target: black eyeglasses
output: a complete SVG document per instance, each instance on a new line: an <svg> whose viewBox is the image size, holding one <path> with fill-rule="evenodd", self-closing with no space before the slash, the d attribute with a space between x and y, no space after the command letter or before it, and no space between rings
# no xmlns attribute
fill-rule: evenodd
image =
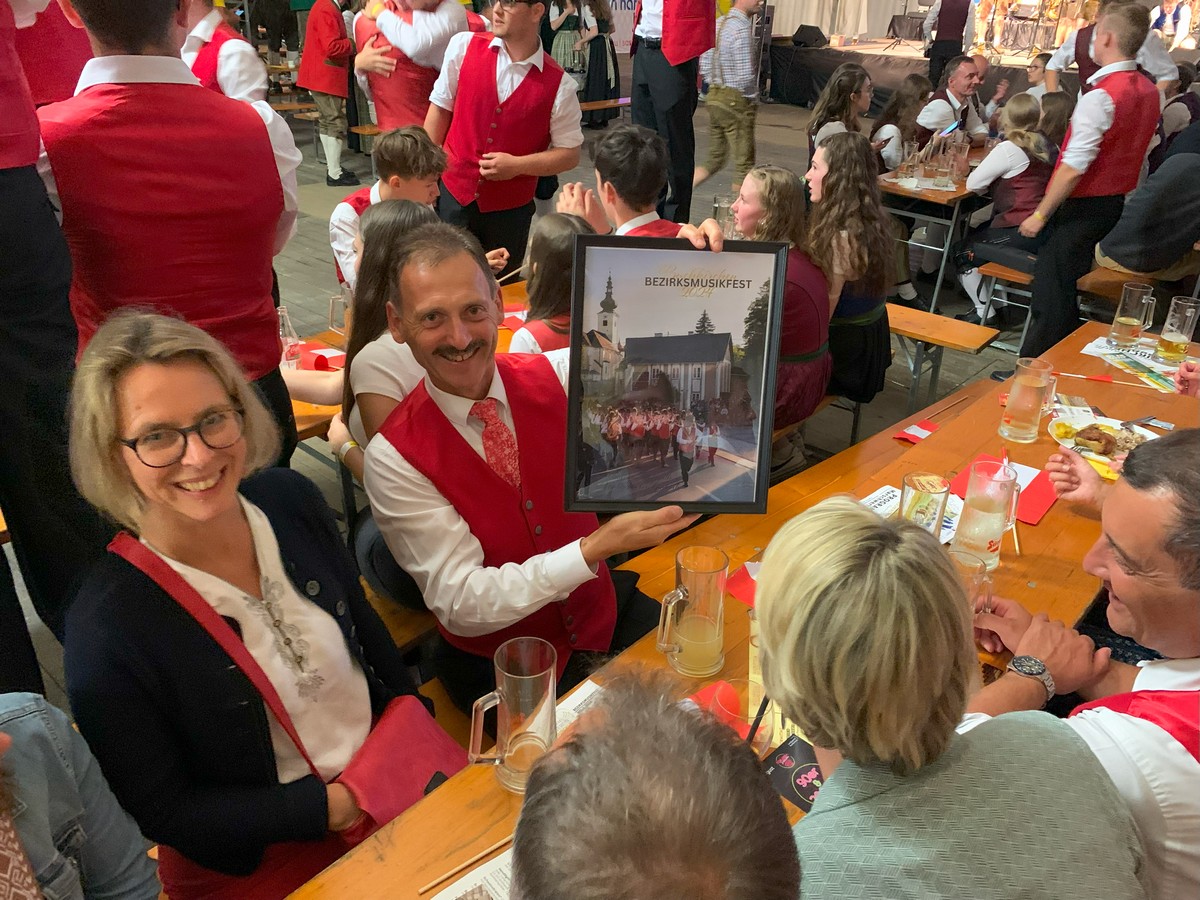
<svg viewBox="0 0 1200 900"><path fill-rule="evenodd" d="M185 428L158 428L133 439L119 439L119 443L132 449L142 463L153 468L164 468L179 462L186 453L188 436L194 433L209 449L218 450L230 447L242 437L244 425L243 410L236 408L211 411L193 425Z"/></svg>

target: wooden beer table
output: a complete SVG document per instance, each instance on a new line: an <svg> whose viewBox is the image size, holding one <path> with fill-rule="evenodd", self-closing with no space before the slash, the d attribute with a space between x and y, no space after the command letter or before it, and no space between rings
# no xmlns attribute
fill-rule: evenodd
<svg viewBox="0 0 1200 900"><path fill-rule="evenodd" d="M998 397L1009 386L983 380L971 384L913 416L770 489L766 515L719 515L630 561L624 568L639 572L641 590L657 598L674 587L674 556L680 548L700 543L721 547L730 557L731 571L762 551L782 524L828 496L846 493L862 498L883 485L900 486L903 475L914 470L955 474L982 453L998 454L1005 445L1013 461L1040 468L1057 446L1043 428L1034 444L1004 443L997 434L1001 413ZM501 789L490 767L468 767L293 894L296 898L416 897L419 889L512 833L522 799ZM1100 533L1098 519L1069 504L1058 501L1037 526L1020 525L1023 555L1016 557L1007 539L994 578L997 593L1020 600L1029 608L1068 622L1076 621L1096 592L1097 582L1082 570L1081 560ZM1083 396L1110 417L1125 419L1153 415L1183 428L1198 427L1197 400L1138 387L1059 378L1058 391ZM1111 374L1125 381L1134 379L1079 351L1091 340L1106 333L1107 326L1089 322L1043 356L1059 370L1087 374ZM725 607L725 667L713 680L747 676L749 615L743 603L729 597ZM648 635L595 675L597 682L619 668L635 665L663 668L666 659L654 648L654 635ZM890 437L894 432L924 419L934 422L939 429L914 447ZM460 873L425 895L432 896L466 873ZM799 811L789 806L790 819L798 819ZM694 679L694 690L708 682Z"/></svg>

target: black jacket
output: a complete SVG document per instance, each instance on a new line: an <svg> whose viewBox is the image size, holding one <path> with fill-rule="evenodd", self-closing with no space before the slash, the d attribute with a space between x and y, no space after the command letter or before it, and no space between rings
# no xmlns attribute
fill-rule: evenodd
<svg viewBox="0 0 1200 900"><path fill-rule="evenodd" d="M171 597L127 561L111 553L90 571L68 613L65 654L68 695L80 730L89 743L115 793L149 839L172 847L203 866L232 875L250 874L258 865L266 846L275 842L322 839L327 829L326 786L313 775L285 785L279 785L265 706L255 688L211 637ZM287 571L299 592L337 619L349 649L366 674L373 711L377 716L394 696L417 692L392 638L363 595L356 570L321 494L305 477L286 469L269 469L244 481L241 494L263 510L273 527Z"/></svg>

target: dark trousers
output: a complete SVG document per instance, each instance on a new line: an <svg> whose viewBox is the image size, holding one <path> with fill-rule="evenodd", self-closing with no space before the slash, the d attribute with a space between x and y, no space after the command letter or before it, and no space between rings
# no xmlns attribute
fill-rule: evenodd
<svg viewBox="0 0 1200 900"><path fill-rule="evenodd" d="M504 277L522 265L535 205L533 201L512 209L489 212L480 212L477 202L461 205L442 184L438 204L438 213L443 222L468 230L478 238L485 252L503 247L507 249L510 255L508 264L499 277Z"/></svg>
<svg viewBox="0 0 1200 900"><path fill-rule="evenodd" d="M290 396L280 370L277 368L252 382L275 421L280 431L281 445L276 465L286 467L290 465L290 459L298 444L298 435Z"/></svg>
<svg viewBox="0 0 1200 900"><path fill-rule="evenodd" d="M1046 227L1052 231L1039 251L1032 286L1032 316L1029 328L1020 351L1021 357L1037 357L1077 329L1079 313L1076 282L1092 268L1095 248L1119 220L1124 204L1123 195L1103 197L1071 198L1063 203Z"/></svg>
<svg viewBox="0 0 1200 900"><path fill-rule="evenodd" d="M12 537L15 556L37 613L61 641L63 635L65 611L77 580L104 550L113 531L75 489L69 473L67 403L78 337L67 299L72 271L69 253L40 178L31 166L0 171L0 313L0 344L5 350L4 386L0 398L0 505ZM0 656L21 657L25 673L14 682L31 686L41 682L35 664L30 670L31 650L11 582L0 583L0 603L6 607L0 641Z"/></svg>
<svg viewBox="0 0 1200 900"><path fill-rule="evenodd" d="M697 80L698 72L698 57L673 67L666 59L660 47L640 42L634 55L631 94L631 122L655 130L666 141L668 150L668 193L658 206L659 216L682 224L689 221L695 158L695 143L693 119L698 100Z"/></svg>
<svg viewBox="0 0 1200 900"><path fill-rule="evenodd" d="M929 52L929 78L935 90L939 87L946 64L955 57L963 54L962 40L952 41L934 40L931 45Z"/></svg>
<svg viewBox="0 0 1200 900"><path fill-rule="evenodd" d="M493 658L479 656L462 651L440 638L432 660L434 671L454 704L460 709L469 713L475 700L493 691L496 685ZM617 614L613 637L607 655L616 655L658 627L661 606L658 602L639 591L636 586L637 574L614 569L611 573L616 596ZM572 654L557 685L558 697L584 680L605 660L606 655L578 652Z"/></svg>

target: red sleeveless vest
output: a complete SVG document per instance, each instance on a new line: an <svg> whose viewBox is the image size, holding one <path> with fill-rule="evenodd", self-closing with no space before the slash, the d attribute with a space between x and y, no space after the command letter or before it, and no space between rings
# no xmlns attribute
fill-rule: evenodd
<svg viewBox="0 0 1200 900"><path fill-rule="evenodd" d="M217 27L211 40L203 45L199 51L192 65L191 70L203 86L212 90L223 93L218 81L217 74L220 49L225 42L231 40L245 40L242 36L222 21Z"/></svg>
<svg viewBox="0 0 1200 900"><path fill-rule="evenodd" d="M117 308L138 307L176 314L222 341L253 380L279 367L281 351L277 316L271 298L273 249L278 221L284 209L283 191L266 125L251 106L192 84L137 83L94 85L71 99L39 109L41 134L57 184L62 210L62 226L73 260L70 300L82 351L106 316Z"/></svg>
<svg viewBox="0 0 1200 900"><path fill-rule="evenodd" d="M642 237L675 238L683 227L675 222L660 218L630 230L623 235L627 237Z"/></svg>
<svg viewBox="0 0 1200 900"><path fill-rule="evenodd" d="M462 64L453 117L445 142L448 164L442 183L459 204L465 206L477 201L480 212L502 211L522 206L533 200L537 182L536 176L520 176L504 181L487 181L479 175L479 160L486 152L505 152L519 156L545 151L550 146L550 121L555 97L564 71L548 54L543 53L543 69L531 67L515 91L501 104L498 98L496 71L499 50L489 47L493 38L488 34L474 34L468 44Z"/></svg>
<svg viewBox="0 0 1200 900"><path fill-rule="evenodd" d="M662 53L673 67L700 56L715 45L716 4L702 0L663 0L662 39ZM637 0L634 15L634 27L640 21L641 9L641 0Z"/></svg>
<svg viewBox="0 0 1200 900"><path fill-rule="evenodd" d="M359 218L371 204L371 198L372 186L367 186L358 190L344 198L342 202L350 205ZM344 284L346 280L335 256L335 272L339 284Z"/></svg>
<svg viewBox="0 0 1200 900"><path fill-rule="evenodd" d="M1139 72L1135 70L1113 72L1100 80L1096 86L1102 86L1115 103L1114 125L1102 138L1098 155L1079 181L1071 194L1073 198L1126 195L1136 187L1146 153L1160 118L1159 97L1156 87ZM1060 166L1071 141L1072 129L1068 128L1059 162Z"/></svg>
<svg viewBox="0 0 1200 900"><path fill-rule="evenodd" d="M1028 156L1029 164L1025 171L1011 178L1003 178L996 181L992 187L992 197L996 213L990 227L1002 228L1019 226L1037 207L1045 195L1045 191L1054 169L1053 164Z"/></svg>
<svg viewBox="0 0 1200 900"><path fill-rule="evenodd" d="M1182 745L1192 757L1200 764L1200 692L1159 690L1155 691L1138 691L1106 697L1077 707L1069 714L1073 716L1087 710L1103 708L1151 722L1161 728Z"/></svg>
<svg viewBox="0 0 1200 900"><path fill-rule="evenodd" d="M465 9L469 31L479 33L485 32L489 31L487 20L479 14L469 9Z"/></svg>
<svg viewBox="0 0 1200 900"><path fill-rule="evenodd" d="M485 567L496 567L557 549L591 533L599 526L595 515L563 512L567 429L565 393L549 361L537 354L497 355L496 368L506 388L518 442L521 483L519 491L498 476L466 442L432 400L423 380L389 416L378 433L433 484L461 515L483 548ZM611 644L616 615L614 590L606 565L600 564L597 578L578 586L565 601L553 601L513 625L480 637L461 637L438 625L447 642L465 652L490 658L501 643L516 636L538 636L556 647L560 677L573 650L606 651Z"/></svg>
<svg viewBox="0 0 1200 900"><path fill-rule="evenodd" d="M377 124L384 132L411 125L423 126L428 109L430 96L438 75L438 70L416 64L400 50L393 48L386 56L396 61L396 70L389 76L373 72L366 73L375 105ZM364 49L377 39L382 43L386 43L375 22L363 14L355 23L355 45ZM392 10L407 23L411 24L412 15L410 11Z"/></svg>
<svg viewBox="0 0 1200 900"><path fill-rule="evenodd" d="M15 48L16 21L11 6L6 2L0 4L0 122L4 123L4 138L0 143L0 169L34 166L39 154L39 141L38 124L28 84Z"/></svg>

